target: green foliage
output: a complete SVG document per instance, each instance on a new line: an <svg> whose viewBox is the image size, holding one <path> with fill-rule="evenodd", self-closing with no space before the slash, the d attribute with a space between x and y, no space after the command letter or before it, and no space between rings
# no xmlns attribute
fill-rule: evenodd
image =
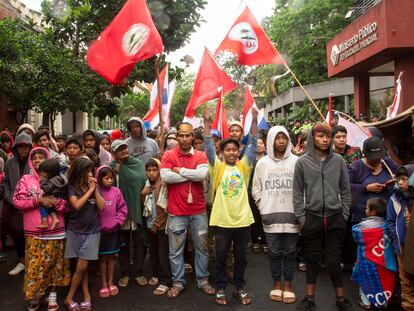
<svg viewBox="0 0 414 311"><path fill-rule="evenodd" d="M109 107L114 107L106 94L109 85L89 70L83 60L72 57L72 52L67 48L53 44L49 33L36 33L20 21L14 21L5 19L0 21L0 91L6 95L12 107L23 114L23 118L27 113L27 109L34 109L45 114L54 116L57 112L63 112L67 109L74 111L91 111L95 107L104 103ZM104 114L113 115L118 111L113 109ZM21 123L23 120L16 120Z"/></svg>
<svg viewBox="0 0 414 311"><path fill-rule="evenodd" d="M299 78L302 84L309 84L328 80L327 71L326 42L346 26L348 22L343 18L354 0L277 0L274 15L267 20L265 27L270 39L276 43L278 51L282 54L292 70ZM291 87L292 77L288 76L280 81L278 88L279 92L284 91Z"/></svg>
<svg viewBox="0 0 414 311"><path fill-rule="evenodd" d="M177 82L176 87L175 93L173 99L170 114L170 122L171 126L176 126L176 124L182 121L184 116L185 111L193 90L193 86L195 77L194 74L187 74L183 75L182 79Z"/></svg>
<svg viewBox="0 0 414 311"><path fill-rule="evenodd" d="M147 112L149 108L150 98L148 93L141 92L139 93L132 93L126 94L118 98L115 98L115 102L119 107L119 119L121 123L126 127L127 120L133 116L138 116L142 118Z"/></svg>

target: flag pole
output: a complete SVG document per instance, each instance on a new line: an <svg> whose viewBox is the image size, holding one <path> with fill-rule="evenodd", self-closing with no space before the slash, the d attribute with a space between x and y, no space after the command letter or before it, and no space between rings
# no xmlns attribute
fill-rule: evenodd
<svg viewBox="0 0 414 311"><path fill-rule="evenodd" d="M316 104L310 96L309 94L300 82L294 73L283 59L284 63L284 65L291 74L295 80L298 84L301 89L302 89L306 96L310 101L320 116L323 121L325 121L325 119L319 108L318 108Z"/></svg>
<svg viewBox="0 0 414 311"><path fill-rule="evenodd" d="M159 54L159 55L156 59L154 64L154 68L157 84L158 98L159 118L160 131L159 136L160 147L163 149L164 143L164 130L163 109L163 87L160 82L160 72L159 67L161 60L161 55L163 54Z"/></svg>

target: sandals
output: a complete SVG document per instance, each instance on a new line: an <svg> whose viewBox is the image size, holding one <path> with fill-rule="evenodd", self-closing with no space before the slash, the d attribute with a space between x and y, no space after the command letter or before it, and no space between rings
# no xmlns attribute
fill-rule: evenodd
<svg viewBox="0 0 414 311"><path fill-rule="evenodd" d="M193 268L192 268L191 264L187 263L184 264L185 274L191 274L193 272Z"/></svg>
<svg viewBox="0 0 414 311"><path fill-rule="evenodd" d="M283 300L283 291L279 289L272 289L269 294L269 298L273 301L278 302L282 302Z"/></svg>
<svg viewBox="0 0 414 311"><path fill-rule="evenodd" d="M184 289L184 287L180 284L181 285L173 284L173 286L169 289L167 293L167 297L170 299L174 299L178 297Z"/></svg>
<svg viewBox="0 0 414 311"><path fill-rule="evenodd" d="M198 286L200 290L201 290L207 295L211 296L215 294L215 290L208 281L204 281L201 285Z"/></svg>
<svg viewBox="0 0 414 311"><path fill-rule="evenodd" d="M37 311L39 309L40 305L40 301L32 300L31 300L27 306L27 310L30 311Z"/></svg>
<svg viewBox="0 0 414 311"><path fill-rule="evenodd" d="M228 303L226 295L224 290L222 289L218 290L217 290L215 294L215 300L216 304L223 306L226 306Z"/></svg>
<svg viewBox="0 0 414 311"><path fill-rule="evenodd" d="M70 304L65 304L66 308L70 311L79 311L81 310L79 304L77 302L73 302Z"/></svg>
<svg viewBox="0 0 414 311"><path fill-rule="evenodd" d="M57 311L59 308L59 306L57 302L57 296L55 292L51 292L49 295L49 297L47 299L48 304L47 309L49 311Z"/></svg>
<svg viewBox="0 0 414 311"><path fill-rule="evenodd" d="M80 311L92 311L92 306L90 301L85 301L81 303L80 306Z"/></svg>
<svg viewBox="0 0 414 311"><path fill-rule="evenodd" d="M166 286L161 284L162 285L160 285L154 290L153 294L157 296L160 296L166 294L169 289L170 288Z"/></svg>
<svg viewBox="0 0 414 311"><path fill-rule="evenodd" d="M101 288L99 291L99 296L102 298L106 298L110 297L110 292L109 288Z"/></svg>
<svg viewBox="0 0 414 311"><path fill-rule="evenodd" d="M118 287L114 285L113 285L108 288L110 296L113 296L111 297L118 295L119 291Z"/></svg>
<svg viewBox="0 0 414 311"><path fill-rule="evenodd" d="M359 304L357 305L363 309L367 310L371 310L371 308L372 310L371 305L367 305L362 302L363 301L359 301L358 303Z"/></svg>
<svg viewBox="0 0 414 311"><path fill-rule="evenodd" d="M123 287L129 286L128 285L130 279L129 276L123 276L118 282L118 286Z"/></svg>
<svg viewBox="0 0 414 311"><path fill-rule="evenodd" d="M247 305L251 304L251 298L250 296L245 290L241 289L242 290L237 290L233 292L233 296L239 303L243 305Z"/></svg>
<svg viewBox="0 0 414 311"><path fill-rule="evenodd" d="M144 277L146 276L138 276L140 277L136 277L135 279L137 283L141 286L146 286L148 284L148 280Z"/></svg>
<svg viewBox="0 0 414 311"><path fill-rule="evenodd" d="M157 277L153 277L149 280L148 284L152 286L155 286L159 284L159 279Z"/></svg>
<svg viewBox="0 0 414 311"><path fill-rule="evenodd" d="M288 304L292 304L296 302L296 298L295 293L288 291L283 291L283 300L282 298L283 303Z"/></svg>

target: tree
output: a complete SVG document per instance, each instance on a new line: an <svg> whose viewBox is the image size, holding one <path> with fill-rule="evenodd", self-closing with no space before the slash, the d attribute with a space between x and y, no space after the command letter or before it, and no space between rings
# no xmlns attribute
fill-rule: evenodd
<svg viewBox="0 0 414 311"><path fill-rule="evenodd" d="M264 26L267 33L272 41L276 43L278 51L282 54L292 70L298 77L302 84L307 84L320 82L328 80L325 43L346 26L348 22L344 17L354 0L277 0L274 14L265 21ZM279 92L284 91L291 87L292 77L288 76L281 80L278 86Z"/></svg>
<svg viewBox="0 0 414 311"><path fill-rule="evenodd" d="M141 92L139 93L129 93L122 96L118 98L115 98L115 102L119 107L119 119L122 125L126 126L127 121L130 117L134 116L138 116L142 118L147 112L149 108L150 98L148 93Z"/></svg>

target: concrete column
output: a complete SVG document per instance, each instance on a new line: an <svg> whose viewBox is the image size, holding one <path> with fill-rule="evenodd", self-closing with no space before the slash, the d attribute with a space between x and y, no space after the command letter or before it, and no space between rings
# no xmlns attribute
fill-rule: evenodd
<svg viewBox="0 0 414 311"><path fill-rule="evenodd" d="M282 113L282 117L285 118L286 118L286 107L284 106L281 107Z"/></svg>
<svg viewBox="0 0 414 311"><path fill-rule="evenodd" d="M406 54L399 56L395 58L395 72L394 70L395 81L397 80L400 73L402 71L404 72L401 78L402 84L402 88L400 96L400 106L398 112L398 114L412 107L414 104L413 97L414 99L414 59L412 53L410 54Z"/></svg>
<svg viewBox="0 0 414 311"><path fill-rule="evenodd" d="M344 98L344 111L346 114L350 114L350 97L349 95L345 95Z"/></svg>
<svg viewBox="0 0 414 311"><path fill-rule="evenodd" d="M358 117L362 114L368 117L370 116L370 97L369 76L365 73L354 76L354 114Z"/></svg>

